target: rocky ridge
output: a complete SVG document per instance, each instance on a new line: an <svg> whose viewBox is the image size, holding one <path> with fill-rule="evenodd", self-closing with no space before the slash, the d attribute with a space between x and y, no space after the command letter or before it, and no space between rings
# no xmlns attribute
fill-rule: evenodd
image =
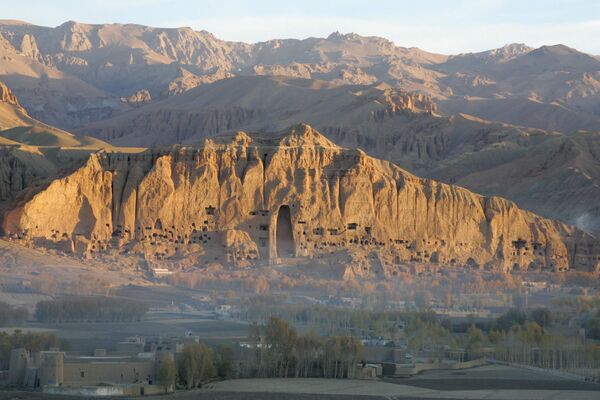
<svg viewBox="0 0 600 400"><path fill-rule="evenodd" d="M116 115L128 109L118 99L146 89L154 100L181 93L198 86L232 76L262 75L296 77L326 81L334 85L368 85L382 82L409 92L416 91L435 98L444 113L469 113L481 118L567 133L600 129L598 110L600 60L563 45L543 46L535 50L523 44L511 44L484 52L453 55L432 54L419 49L399 46L384 38L335 33L323 38L272 40L252 44L224 41L205 31L196 31L190 28L161 28L130 24L86 24L70 21L53 28L12 21L0 21L0 73L17 92L23 102L36 118L63 128L72 128ZM31 92L31 78L53 78L46 82L55 87ZM68 100L45 104L57 90ZM78 87L76 98L62 86Z"/></svg>
<svg viewBox="0 0 600 400"><path fill-rule="evenodd" d="M0 82L0 101L17 107L22 108L17 99L16 95L2 82Z"/></svg>
<svg viewBox="0 0 600 400"><path fill-rule="evenodd" d="M6 236L24 244L56 248L85 257L117 251L143 255L146 259L177 260L193 255L203 262L218 259L224 262L249 264L292 257L318 257L328 254L364 253L372 257L371 272L391 276L407 263L458 265L503 270L517 269L594 270L599 268L600 244L597 239L573 227L521 210L512 202L496 197L482 197L461 188L414 176L391 163L372 158L361 151L338 147L308 125L298 125L283 134L266 136L242 133L207 140L201 146L179 146L130 155L102 152L91 155L85 165L66 177L54 180L46 187L21 199L18 204L4 214L3 227Z"/></svg>

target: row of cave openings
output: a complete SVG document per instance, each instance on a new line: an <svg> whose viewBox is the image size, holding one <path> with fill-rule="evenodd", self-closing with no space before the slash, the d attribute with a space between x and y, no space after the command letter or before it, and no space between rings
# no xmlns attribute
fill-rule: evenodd
<svg viewBox="0 0 600 400"><path fill-rule="evenodd" d="M210 225L214 225L212 218L215 214L216 209L212 206L206 207L207 220L205 220L203 226L197 226L193 222L192 227L194 232L188 237L188 235L181 236L175 234L175 225L170 228L164 227L159 218L152 227L144 227L145 232L142 235L142 241L147 240L161 239L172 240L175 244L194 243L206 243L211 238L206 232L210 230ZM277 213L277 218L274 242L276 257L291 257L295 256L295 246L290 207L286 205L281 205ZM114 232L114 236L120 236L129 232L121 228ZM268 225L260 225L261 230L268 231ZM260 210L262 216L268 215L268 210ZM143 229L138 226L138 230Z"/></svg>

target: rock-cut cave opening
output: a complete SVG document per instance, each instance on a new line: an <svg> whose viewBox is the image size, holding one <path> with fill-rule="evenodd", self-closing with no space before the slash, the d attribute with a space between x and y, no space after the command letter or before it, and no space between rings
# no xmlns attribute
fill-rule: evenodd
<svg viewBox="0 0 600 400"><path fill-rule="evenodd" d="M295 250L291 219L290 206L284 205L279 208L277 219L275 244L278 257L291 257L295 256Z"/></svg>

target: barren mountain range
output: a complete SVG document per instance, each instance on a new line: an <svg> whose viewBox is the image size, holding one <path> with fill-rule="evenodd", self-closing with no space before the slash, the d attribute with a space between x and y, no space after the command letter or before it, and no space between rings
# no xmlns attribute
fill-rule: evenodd
<svg viewBox="0 0 600 400"><path fill-rule="evenodd" d="M419 49L400 47L383 38L335 33L326 38L274 40L253 44L223 41L204 31L195 31L189 28L163 29L130 24L89 25L70 21L55 28L40 27L17 21L0 21L0 39L2 43L2 74L6 83L13 88L36 117L64 128L72 128L126 109L118 99L131 96L141 90L147 90L153 99L164 98L225 77L256 75L278 75L326 81L334 85L386 83L407 91L418 91L433 97L447 112L467 112L479 117L569 133L579 130L597 130L600 122L598 100L600 60L562 45L545 46L536 50L518 43L480 53L450 56L429 53ZM60 93L62 102L55 100L51 107L44 103ZM45 87L31 84L37 78L47 79Z"/></svg>
<svg viewBox="0 0 600 400"><path fill-rule="evenodd" d="M118 175L119 169L102 164L143 150L113 146L162 147L144 152L149 161L130 164L140 180L165 152L179 154L168 146L180 143L195 149L206 149L205 139L235 131L258 132L278 138L298 123L308 123L337 145L388 160L417 175L465 187L479 194L509 198L522 208L575 225L597 235L600 231L600 60L562 45L533 48L518 43L485 52L447 56L399 46L383 38L335 33L326 38L273 40L254 44L222 41L209 33L188 28L164 29L129 24L89 25L70 21L52 29L17 21L0 21L0 78L17 96L3 96L2 122L3 158L2 209L15 210L54 181L90 165L88 155L103 147L107 151L100 168ZM102 232L102 240L107 241L118 225L120 201L111 203L110 231ZM495 249L475 250L477 264L496 260ZM18 218L15 226L31 230L31 221ZM526 238L509 236L502 251L509 252L512 241ZM88 233L99 235L92 227L104 220L94 211L95 219ZM77 229L59 229L73 242ZM519 235L541 244L533 233L519 231ZM145 222L129 222L128 230L146 227ZM559 237L573 228L560 228L550 236ZM336 230L350 222L343 213ZM487 244L495 236L480 230ZM464 262L457 254L444 254L446 258ZM386 233L385 240L405 240ZM524 264L506 257L504 264ZM559 253L574 260L573 251ZM88 243L83 253L89 254L92 245ZM181 168L173 161L173 172ZM260 210L258 206L240 213Z"/></svg>

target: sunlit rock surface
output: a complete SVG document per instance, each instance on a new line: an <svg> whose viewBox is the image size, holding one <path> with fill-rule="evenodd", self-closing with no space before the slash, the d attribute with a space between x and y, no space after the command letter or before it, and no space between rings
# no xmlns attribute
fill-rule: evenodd
<svg viewBox="0 0 600 400"><path fill-rule="evenodd" d="M147 258L164 259L201 254L247 265L260 260L274 262L289 257L316 257L331 253L369 254L382 260L380 267L383 273L392 275L395 267L409 261L445 265L462 265L503 270L536 268L558 270L573 268L587 270L596 268L600 248L598 240L575 228L520 209L512 202L496 197L485 198L462 188L416 177L393 164L367 156L364 152L338 147L308 125L300 124L280 135L237 134L209 139L199 146L156 149L137 154L99 152L92 155L84 166L21 200L4 215L3 228L6 237L40 246L53 246L88 258L100 252L123 251L144 254Z"/></svg>

